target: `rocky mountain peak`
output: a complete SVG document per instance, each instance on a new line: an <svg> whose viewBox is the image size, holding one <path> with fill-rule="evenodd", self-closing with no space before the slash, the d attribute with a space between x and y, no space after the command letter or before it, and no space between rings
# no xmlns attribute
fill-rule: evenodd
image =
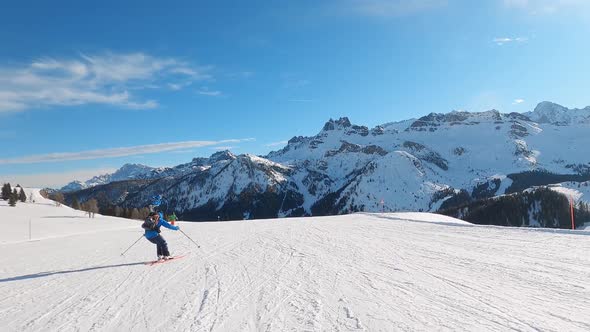
<svg viewBox="0 0 590 332"><path fill-rule="evenodd" d="M224 150L215 153L209 158L211 163L227 160L229 161L234 160L238 157L228 150Z"/></svg>
<svg viewBox="0 0 590 332"><path fill-rule="evenodd" d="M547 123L561 126L576 123L590 123L590 106L583 109L569 109L556 103L545 101L537 105L533 112L525 113L528 116L534 121L540 123Z"/></svg>
<svg viewBox="0 0 590 332"><path fill-rule="evenodd" d="M347 128L353 126L348 118L349 117L342 117L337 120L330 119L323 127L323 131L339 130Z"/></svg>

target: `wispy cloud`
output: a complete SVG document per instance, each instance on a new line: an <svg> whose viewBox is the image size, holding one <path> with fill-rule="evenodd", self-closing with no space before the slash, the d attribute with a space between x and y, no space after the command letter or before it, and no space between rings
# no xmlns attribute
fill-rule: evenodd
<svg viewBox="0 0 590 332"><path fill-rule="evenodd" d="M513 103L513 105L515 105L520 104L525 102L525 100L523 99L515 99Z"/></svg>
<svg viewBox="0 0 590 332"><path fill-rule="evenodd" d="M282 84L284 88L294 89L295 88L301 88L307 86L311 84L311 82L309 79L303 78L296 74L288 73L282 73L281 76Z"/></svg>
<svg viewBox="0 0 590 332"><path fill-rule="evenodd" d="M528 38L524 37L498 37L500 38L495 38L494 37L493 42L500 46L510 43L523 43L528 41Z"/></svg>
<svg viewBox="0 0 590 332"><path fill-rule="evenodd" d="M215 147L211 147L210 149L218 151L233 150L234 150L238 147L234 146L219 146Z"/></svg>
<svg viewBox="0 0 590 332"><path fill-rule="evenodd" d="M238 143L242 142L253 141L253 138L245 139L232 139L217 141L191 141L177 142L135 146L83 151L77 152L73 152L55 153L25 156L5 159L0 159L0 165L5 164L27 164L85 160L110 158L128 156L148 154L158 153L179 150L184 150L192 148L198 148L230 143Z"/></svg>
<svg viewBox="0 0 590 332"><path fill-rule="evenodd" d="M348 8L348 11L352 14L375 17L396 17L409 15L446 6L448 4L448 0L347 0L344 6Z"/></svg>
<svg viewBox="0 0 590 332"><path fill-rule="evenodd" d="M148 109L158 107L157 100L146 99L136 95L139 90L156 88L163 85L173 89L180 89L196 81L210 79L210 67L197 67L183 60L167 57L157 57L142 53L119 54L107 52L102 54L94 55L82 54L73 58L41 58L25 65L13 66L0 65L0 112L21 111L33 108L42 108L58 106L69 106L89 104L104 104L133 109Z"/></svg>
<svg viewBox="0 0 590 332"><path fill-rule="evenodd" d="M187 149L185 150L180 150L170 151L170 153L177 154L185 154L194 153L194 150L192 149Z"/></svg>
<svg viewBox="0 0 590 332"><path fill-rule="evenodd" d="M194 82L190 81L187 81L189 82L173 83L167 83L168 88L169 88L172 90L177 91L182 89L192 84Z"/></svg>
<svg viewBox="0 0 590 332"><path fill-rule="evenodd" d="M287 142L289 141L279 141L277 142L276 142L265 144L266 147L274 147L283 146L289 143Z"/></svg>
<svg viewBox="0 0 590 332"><path fill-rule="evenodd" d="M198 94L207 96L216 97L222 96L222 92L218 90L210 90L210 89L206 87L203 87L197 91Z"/></svg>
<svg viewBox="0 0 590 332"><path fill-rule="evenodd" d="M70 182L75 180L84 181L98 174L106 174L115 172L116 168L102 168L98 169L86 169L71 171L46 173L24 174L0 175L0 182L4 183L8 182L14 185L19 184L25 187L29 187L42 188L47 187L56 188L60 188Z"/></svg>

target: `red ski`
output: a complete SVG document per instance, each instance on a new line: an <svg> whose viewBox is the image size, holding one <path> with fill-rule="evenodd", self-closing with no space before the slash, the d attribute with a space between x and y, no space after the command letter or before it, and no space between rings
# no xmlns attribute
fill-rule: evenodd
<svg viewBox="0 0 590 332"><path fill-rule="evenodd" d="M183 255L171 256L170 258L166 259L162 259L149 262L146 263L146 264L151 266L153 265L160 264L175 260L180 259L188 255L185 255L187 254Z"/></svg>

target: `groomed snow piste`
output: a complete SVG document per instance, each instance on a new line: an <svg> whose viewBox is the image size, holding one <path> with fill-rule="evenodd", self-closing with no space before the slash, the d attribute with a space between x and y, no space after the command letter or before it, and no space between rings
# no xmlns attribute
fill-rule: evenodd
<svg viewBox="0 0 590 332"><path fill-rule="evenodd" d="M412 213L380 214L355 214L347 216L211 223L179 223L182 229L202 246L200 250L178 231L162 230L174 254L189 254L185 258L153 266L144 265L155 257L155 246L143 239L124 256L119 255L141 235L140 222L101 216L91 219L67 207L56 207L38 197L37 203L19 203L15 209L0 201L0 249L0 330L7 331L415 331L451 330L456 331L590 331L590 231L561 231L474 226L458 220L432 214ZM28 241L30 221L32 241Z"/></svg>

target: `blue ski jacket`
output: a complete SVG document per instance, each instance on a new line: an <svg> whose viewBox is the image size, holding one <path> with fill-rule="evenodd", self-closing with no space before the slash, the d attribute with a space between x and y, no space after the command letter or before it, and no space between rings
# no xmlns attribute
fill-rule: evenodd
<svg viewBox="0 0 590 332"><path fill-rule="evenodd" d="M172 225L165 220L162 213L160 211L159 216L160 216L159 221L157 227L158 228L162 226L172 230L179 230L179 227L177 226ZM157 230L145 230L145 234L144 235L147 239L151 239L156 237L160 234Z"/></svg>

